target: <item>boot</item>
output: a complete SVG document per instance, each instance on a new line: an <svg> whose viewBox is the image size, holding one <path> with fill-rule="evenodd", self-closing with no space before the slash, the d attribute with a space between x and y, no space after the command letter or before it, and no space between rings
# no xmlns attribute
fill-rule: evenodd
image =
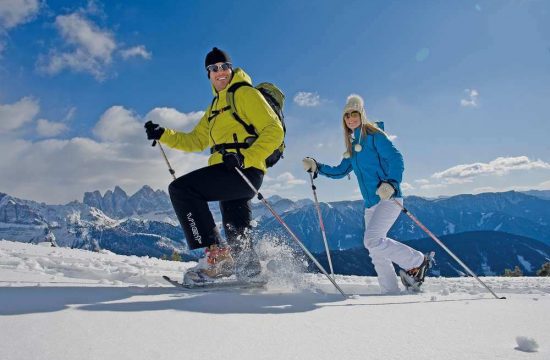
<svg viewBox="0 0 550 360"><path fill-rule="evenodd" d="M427 272L432 266L435 261L434 258L435 253L432 251L424 256L424 261L419 266L405 271L406 270L401 269L399 273L401 280L403 284L407 289L410 288L413 290L418 290L424 281Z"/></svg>
<svg viewBox="0 0 550 360"><path fill-rule="evenodd" d="M252 249L248 249L247 251L243 251L235 255L235 274L238 280L249 282L253 282L261 279L262 267L258 256L256 252Z"/></svg>
<svg viewBox="0 0 550 360"><path fill-rule="evenodd" d="M234 269L235 263L231 254L230 248L227 246L220 247L217 245L213 245L205 249L205 256L199 260L197 265L186 272L184 276L184 283L187 284L202 283L210 281L214 281L217 279L232 276L234 273Z"/></svg>
<svg viewBox="0 0 550 360"><path fill-rule="evenodd" d="M238 280L254 282L261 277L262 267L259 258L252 245L252 242L249 236L244 235L240 235L229 244L231 244L231 248L235 263L235 274Z"/></svg>

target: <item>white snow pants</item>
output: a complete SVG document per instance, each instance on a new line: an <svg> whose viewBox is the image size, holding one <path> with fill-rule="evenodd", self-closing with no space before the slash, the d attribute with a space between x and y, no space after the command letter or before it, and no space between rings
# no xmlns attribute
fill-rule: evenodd
<svg viewBox="0 0 550 360"><path fill-rule="evenodd" d="M424 259L424 255L420 252L406 245L387 237L388 232L400 214L401 208L391 200L381 200L378 204L365 210L365 226L364 245L369 252L378 278L381 293L399 293L399 288L395 270L392 263L396 264L401 268L405 270L420 266ZM397 200L402 204L404 199L398 198Z"/></svg>

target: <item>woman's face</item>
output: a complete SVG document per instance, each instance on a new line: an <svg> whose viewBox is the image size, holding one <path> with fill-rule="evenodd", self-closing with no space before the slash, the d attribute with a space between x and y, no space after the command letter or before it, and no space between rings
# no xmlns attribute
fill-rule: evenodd
<svg viewBox="0 0 550 360"><path fill-rule="evenodd" d="M346 112L344 115L344 120L346 124L347 127L351 130L353 130L357 128L361 125L361 117L359 112L357 111L349 111L351 112Z"/></svg>

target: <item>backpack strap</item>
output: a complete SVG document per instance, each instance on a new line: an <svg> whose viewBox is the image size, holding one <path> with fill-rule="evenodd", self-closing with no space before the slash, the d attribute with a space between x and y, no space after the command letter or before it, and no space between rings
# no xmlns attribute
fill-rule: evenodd
<svg viewBox="0 0 550 360"><path fill-rule="evenodd" d="M258 135L253 125L251 124L247 124L238 114L236 110L235 99L235 93L240 87L245 86L252 87L252 85L246 82L237 82L229 87L227 91L227 100L228 106L222 110L223 112L227 108L227 110L231 109L232 115L245 129L249 134L253 136L258 137Z"/></svg>
<svg viewBox="0 0 550 360"><path fill-rule="evenodd" d="M215 152L219 152L223 154L228 150L231 149L239 151L241 149L246 149L250 147L250 144L245 142L246 143L240 143L236 142L236 143L217 144L210 148L210 153L212 154Z"/></svg>
<svg viewBox="0 0 550 360"><path fill-rule="evenodd" d="M229 105L219 110L212 110L215 102L218 98L217 96L215 97L214 97L208 110L209 110L210 114L208 118L208 120L209 122L217 116L225 111L230 110L231 108Z"/></svg>

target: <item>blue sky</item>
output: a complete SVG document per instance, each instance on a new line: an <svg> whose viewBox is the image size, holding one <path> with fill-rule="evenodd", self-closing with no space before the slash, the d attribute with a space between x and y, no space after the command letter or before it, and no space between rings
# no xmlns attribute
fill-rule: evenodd
<svg viewBox="0 0 550 360"><path fill-rule="evenodd" d="M410 1L279 1L275 3L259 1L197 1L133 2L2 0L0 8L0 191L19 197L53 203L62 203L81 198L85 191L113 189L117 184L131 194L145 184L165 190L171 180L158 150L149 146L141 124L150 119L172 128L191 130L213 97L203 67L205 54L215 45L229 52L235 65L244 68L256 82L269 81L278 84L286 94L287 151L284 159L267 175L261 192L295 199L311 197L309 178L301 169L301 157L311 156L324 163L338 164L344 151L340 121L345 98L352 92L364 97L369 118L383 122L405 158L404 193L432 197L462 193L550 188L550 110L550 3L546 1L464 1L442 2ZM360 198L356 182L352 180L317 180L319 200L330 201ZM207 153L189 154L171 150L167 153L179 175L206 164Z"/></svg>

